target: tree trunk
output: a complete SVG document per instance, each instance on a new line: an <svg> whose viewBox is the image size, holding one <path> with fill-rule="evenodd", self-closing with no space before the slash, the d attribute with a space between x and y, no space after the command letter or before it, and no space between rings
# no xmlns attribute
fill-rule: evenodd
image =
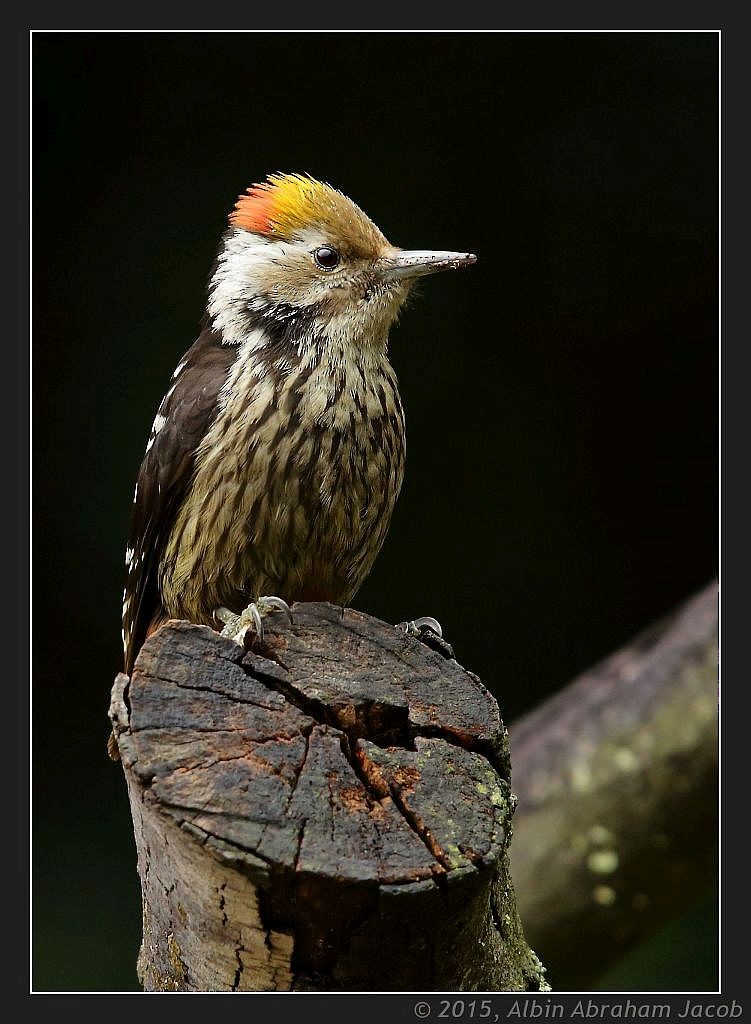
<svg viewBox="0 0 751 1024"><path fill-rule="evenodd" d="M449 647L430 634L429 645L360 612L324 604L295 605L293 626L279 613L265 619L265 640L239 645L202 626L171 621L146 640L130 677L117 676L110 711L129 791L143 894L143 935L138 974L148 991L367 990L547 990L542 966L523 938L508 870L509 824L515 803L510 788L507 736L496 703L477 677L457 664Z"/></svg>

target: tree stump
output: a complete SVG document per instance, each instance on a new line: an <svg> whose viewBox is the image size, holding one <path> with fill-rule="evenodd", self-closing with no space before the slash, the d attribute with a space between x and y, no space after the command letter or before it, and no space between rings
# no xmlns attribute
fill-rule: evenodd
<svg viewBox="0 0 751 1024"><path fill-rule="evenodd" d="M250 633L244 648L203 626L174 621L160 628L143 646L130 679L121 673L115 681L110 712L129 791L143 895L143 940L138 963L140 982L149 991L369 990L547 990L543 967L524 939L507 867L514 798L511 794L507 735L495 701L477 677L454 661L450 648L433 635L430 645L357 611L314 603L294 605L294 625L279 613L267 617L263 642Z"/></svg>

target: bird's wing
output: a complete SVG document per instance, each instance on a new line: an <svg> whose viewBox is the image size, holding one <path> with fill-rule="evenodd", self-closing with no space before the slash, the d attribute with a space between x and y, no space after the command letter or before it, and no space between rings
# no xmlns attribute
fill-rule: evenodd
<svg viewBox="0 0 751 1024"><path fill-rule="evenodd" d="M217 336L206 329L179 363L171 385L157 413L137 479L126 559L126 582L123 600L123 640L125 656L125 673L130 674L136 655L146 637L149 626L161 605L158 584L159 563L173 523L191 480L197 448L216 415L219 393L236 352L232 346L222 345Z"/></svg>

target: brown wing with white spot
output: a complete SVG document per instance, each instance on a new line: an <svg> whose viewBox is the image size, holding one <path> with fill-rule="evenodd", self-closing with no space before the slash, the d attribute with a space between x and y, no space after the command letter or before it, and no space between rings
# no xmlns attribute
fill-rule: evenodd
<svg viewBox="0 0 751 1024"><path fill-rule="evenodd" d="M126 560L127 573L123 601L123 638L126 674L130 674L136 655L146 637L150 624L162 611L158 575L161 557L177 512L190 484L196 452L216 413L219 393L236 353L235 347L222 345L217 335L206 329L179 363L168 391L159 408L137 479Z"/></svg>

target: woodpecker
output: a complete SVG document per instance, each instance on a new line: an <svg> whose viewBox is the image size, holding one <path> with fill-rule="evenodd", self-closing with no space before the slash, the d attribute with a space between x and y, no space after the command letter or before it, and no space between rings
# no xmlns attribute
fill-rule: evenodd
<svg viewBox="0 0 751 1024"><path fill-rule="evenodd" d="M255 623L269 606L321 599L343 605L351 600L366 577L384 541L403 478L405 459L405 421L396 378L388 357L388 333L418 277L476 262L472 253L403 250L391 244L363 211L340 191L305 174L273 174L238 197L209 280L206 310L198 340L179 361L155 418L135 487L123 606L124 668L129 675L142 641L169 617L216 627L251 604Z"/></svg>

